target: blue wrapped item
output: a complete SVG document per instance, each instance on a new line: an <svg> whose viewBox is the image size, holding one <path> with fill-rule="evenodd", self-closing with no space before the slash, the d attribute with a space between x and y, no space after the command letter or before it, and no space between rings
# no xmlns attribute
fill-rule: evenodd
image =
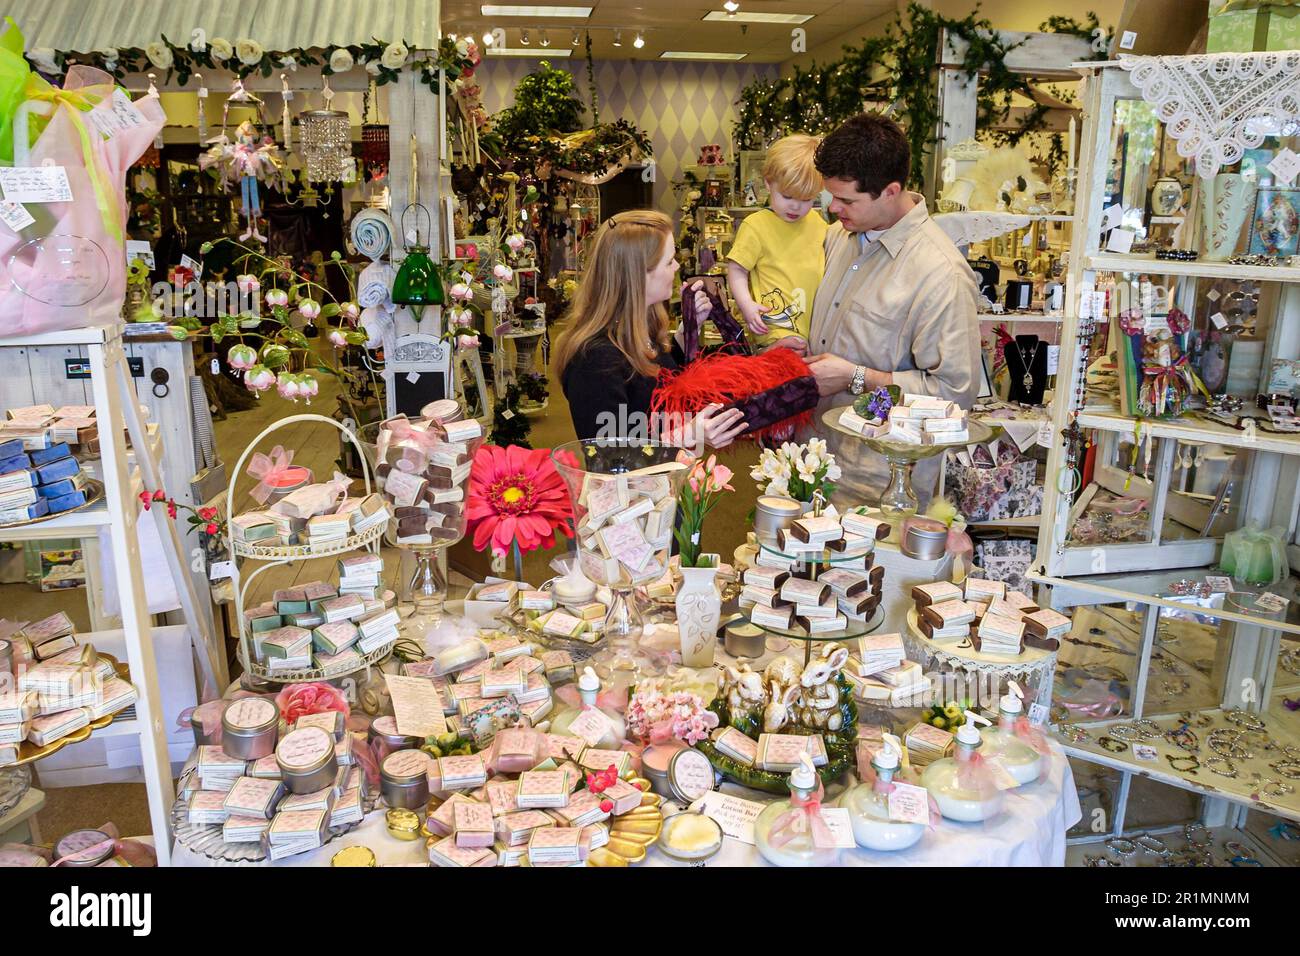
<svg viewBox="0 0 1300 956"><path fill-rule="evenodd" d="M50 514L57 514L86 504L87 499L85 491L76 491L69 494L53 498L43 498L39 500L47 503Z"/></svg>
<svg viewBox="0 0 1300 956"><path fill-rule="evenodd" d="M58 443L45 448L31 451L30 456L32 464L38 466L72 455L67 443Z"/></svg>
<svg viewBox="0 0 1300 956"><path fill-rule="evenodd" d="M9 523L43 517L50 512L47 499L38 497L37 502L0 512L0 523Z"/></svg>
<svg viewBox="0 0 1300 956"><path fill-rule="evenodd" d="M0 443L0 462L7 460L25 453L24 444L21 439L15 439Z"/></svg>
<svg viewBox="0 0 1300 956"><path fill-rule="evenodd" d="M39 484L48 484L58 480L71 477L80 473L80 465L77 459L67 456L36 467L36 471L39 478Z"/></svg>
<svg viewBox="0 0 1300 956"><path fill-rule="evenodd" d="M0 476L5 476L19 472L27 472L33 477L29 484L35 484L35 473L30 471L31 464L25 455L0 461Z"/></svg>
<svg viewBox="0 0 1300 956"><path fill-rule="evenodd" d="M84 486L77 476L74 476L42 485L37 488L39 495L45 498L58 498L81 490Z"/></svg>

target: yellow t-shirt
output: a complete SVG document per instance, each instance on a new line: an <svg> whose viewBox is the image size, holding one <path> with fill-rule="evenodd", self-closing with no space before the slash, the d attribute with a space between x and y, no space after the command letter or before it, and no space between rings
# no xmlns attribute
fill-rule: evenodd
<svg viewBox="0 0 1300 956"><path fill-rule="evenodd" d="M757 303L779 306L779 299L767 295L774 289L779 289L788 304L799 305L803 312L794 320L795 334L807 338L816 290L824 272L824 240L828 225L816 209L811 209L799 222L787 222L768 208L744 218L726 258L748 270L750 292ZM769 344L792 334L787 328L769 324L769 333L757 338L760 344Z"/></svg>

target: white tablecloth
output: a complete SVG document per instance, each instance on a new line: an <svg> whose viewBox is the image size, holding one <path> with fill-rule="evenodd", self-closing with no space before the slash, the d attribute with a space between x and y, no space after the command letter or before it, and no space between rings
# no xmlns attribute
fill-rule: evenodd
<svg viewBox="0 0 1300 956"><path fill-rule="evenodd" d="M962 824L944 820L915 846L901 853L880 853L860 849L841 852L841 866L1062 866L1065 860L1065 832L1081 819L1081 811L1070 767L1060 749L1053 744L1054 756L1046 779L1009 793L1001 817L983 824ZM243 865L302 866L328 866L332 856L346 846L363 845L374 851L381 866L428 863L424 840L402 842L387 834L382 807L368 815L359 828L314 851L270 863ZM707 862L707 866L768 866L754 847L727 837L721 852ZM179 845L173 850L173 866L207 866L222 865L198 855ZM652 848L643 865L686 867ZM723 790L754 800L756 793L725 783Z"/></svg>

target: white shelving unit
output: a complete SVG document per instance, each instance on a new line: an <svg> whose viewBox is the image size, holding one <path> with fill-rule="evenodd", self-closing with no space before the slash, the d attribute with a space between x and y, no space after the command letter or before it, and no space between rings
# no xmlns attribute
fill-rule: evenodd
<svg viewBox="0 0 1300 956"><path fill-rule="evenodd" d="M28 525L0 529L0 540L11 541L51 538L95 538L103 528L112 528L110 539L120 601L122 623L131 681L138 693L134 718L116 721L96 735L138 735L155 847L160 865L168 865L171 854L170 809L174 796L164 721L173 719L161 713L158 671L152 648L152 630L137 534L137 488L161 488L161 466L139 415L138 397L129 371L119 325L0 339L0 348L84 346L89 359L93 400L100 428L100 455L105 492L103 501L91 508ZM177 530L161 506L152 509L167 562L179 595L201 673L210 688L219 690L216 676L221 669L207 636ZM130 466L125 434L130 433L136 468Z"/></svg>
<svg viewBox="0 0 1300 956"><path fill-rule="evenodd" d="M1162 608L1188 611L1229 625L1230 634L1219 633L1221 657L1212 672L1222 681L1220 706L1259 712L1272 700L1281 633L1300 634L1295 577L1267 589L1290 600L1286 610L1277 614L1251 613L1218 601L1209 607L1171 593L1170 584L1180 579L1202 580L1217 564L1221 539L1193 536L1166 540L1163 528L1177 441L1218 444L1251 452L1249 470L1232 495L1232 509L1240 523L1283 524L1295 532L1300 465L1300 437L1243 431L1191 417L1137 420L1112 408L1076 407L1073 402L1081 375L1078 330L1086 292L1099 288L1098 273L1171 277L1179 306L1195 321L1195 283L1202 278L1262 282L1259 318L1272 317L1266 355L1279 358L1300 358L1300 268L1243 266L1222 262L1157 260L1150 256L1111 254L1100 250L1103 200L1115 136L1114 120L1117 100L1141 98L1125 70L1115 63L1079 64L1088 76L1079 178L1078 221L1074 230L1067 286L1067 313L1062 329L1060 365L1042 523L1030 579L1050 589L1053 608L1122 603L1142 609L1141 643L1130 691L1131 706L1120 719L1080 724L1098 736L1112 725L1166 712L1143 713ZM1112 441L1150 437L1155 444L1150 482L1145 483L1150 502L1151 534L1149 542L1070 546L1073 480L1066 469L1066 430L1072 421ZM1117 756L1090 743L1062 741L1070 756L1121 771L1121 781L1108 832L1085 839L1091 841L1122 833L1132 777L1141 776L1203 795L1202 817L1205 824L1241 826L1250 807L1291 819L1300 818L1300 800L1294 794L1266 802L1252 799L1244 770L1241 781L1204 772L1192 777L1159 764L1137 761L1132 747ZM1268 729L1282 742L1297 745L1270 720ZM1219 707L1199 712L1217 720Z"/></svg>

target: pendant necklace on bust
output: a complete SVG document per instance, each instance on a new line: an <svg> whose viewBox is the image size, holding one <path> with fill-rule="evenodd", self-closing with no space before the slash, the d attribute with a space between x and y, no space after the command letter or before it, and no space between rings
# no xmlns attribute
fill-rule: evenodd
<svg viewBox="0 0 1300 956"><path fill-rule="evenodd" d="M1026 346L1017 344L1017 349L1020 355L1024 369L1024 375L1021 382L1027 393L1033 389L1033 383L1032 366L1036 360L1039 349L1044 345L1040 339L1031 353Z"/></svg>

